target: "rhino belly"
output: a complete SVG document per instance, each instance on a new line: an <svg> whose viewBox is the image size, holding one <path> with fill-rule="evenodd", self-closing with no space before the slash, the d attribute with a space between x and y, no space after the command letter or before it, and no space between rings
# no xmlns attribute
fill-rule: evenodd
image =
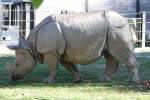
<svg viewBox="0 0 150 100"><path fill-rule="evenodd" d="M76 49L78 48L74 49L73 48L71 49L67 48L69 49L67 49L65 54L63 60L69 61L77 64L86 64L90 63L94 61L100 57L101 53L99 48L95 49L97 48L90 49L91 47L90 46L87 48L80 48Z"/></svg>

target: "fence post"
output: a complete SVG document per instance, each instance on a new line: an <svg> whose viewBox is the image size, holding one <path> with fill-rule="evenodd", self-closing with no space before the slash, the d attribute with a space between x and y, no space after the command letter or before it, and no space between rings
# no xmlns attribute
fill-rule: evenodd
<svg viewBox="0 0 150 100"><path fill-rule="evenodd" d="M88 12L89 10L89 0L85 0L85 12Z"/></svg>
<svg viewBox="0 0 150 100"><path fill-rule="evenodd" d="M142 48L145 48L146 38L145 39L146 35L146 12L142 12Z"/></svg>

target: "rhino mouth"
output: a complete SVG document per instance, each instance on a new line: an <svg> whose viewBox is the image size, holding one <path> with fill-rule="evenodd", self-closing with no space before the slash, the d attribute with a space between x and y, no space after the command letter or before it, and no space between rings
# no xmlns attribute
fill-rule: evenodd
<svg viewBox="0 0 150 100"><path fill-rule="evenodd" d="M17 81L24 78L24 76L18 75L12 75L11 78L13 81Z"/></svg>

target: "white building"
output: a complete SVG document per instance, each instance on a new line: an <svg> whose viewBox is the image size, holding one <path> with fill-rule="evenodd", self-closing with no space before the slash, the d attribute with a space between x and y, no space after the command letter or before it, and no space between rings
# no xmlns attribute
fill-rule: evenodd
<svg viewBox="0 0 150 100"><path fill-rule="evenodd" d="M49 15L52 14L60 14L62 10L72 11L79 12L84 12L85 10L85 0L43 0L42 4L41 5L36 11L36 15L35 20L36 18L36 24L37 24L43 19Z"/></svg>

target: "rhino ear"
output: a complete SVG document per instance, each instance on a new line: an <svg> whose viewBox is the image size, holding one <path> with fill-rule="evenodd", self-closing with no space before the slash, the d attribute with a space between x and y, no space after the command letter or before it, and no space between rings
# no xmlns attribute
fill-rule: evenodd
<svg viewBox="0 0 150 100"><path fill-rule="evenodd" d="M24 36L20 36L19 39L19 43L24 42L22 41L26 41L25 40Z"/></svg>
<svg viewBox="0 0 150 100"><path fill-rule="evenodd" d="M19 49L20 45L24 42L22 41L25 41L24 37L22 36L20 37L19 37L18 41L19 39L19 45L8 45L7 47L11 50L15 50Z"/></svg>
<svg viewBox="0 0 150 100"><path fill-rule="evenodd" d="M20 36L19 39L19 45L14 45L16 46L12 45L6 46L11 50L16 50L20 48L24 49L28 48L27 44L24 37L22 36Z"/></svg>
<svg viewBox="0 0 150 100"><path fill-rule="evenodd" d="M31 43L28 43L23 36L20 36L19 39L19 45L17 46L6 46L11 50L16 50L20 48L23 49L30 49L30 47Z"/></svg>
<svg viewBox="0 0 150 100"><path fill-rule="evenodd" d="M24 37L22 35L19 39L19 47L23 49L30 49L30 43L26 41Z"/></svg>

